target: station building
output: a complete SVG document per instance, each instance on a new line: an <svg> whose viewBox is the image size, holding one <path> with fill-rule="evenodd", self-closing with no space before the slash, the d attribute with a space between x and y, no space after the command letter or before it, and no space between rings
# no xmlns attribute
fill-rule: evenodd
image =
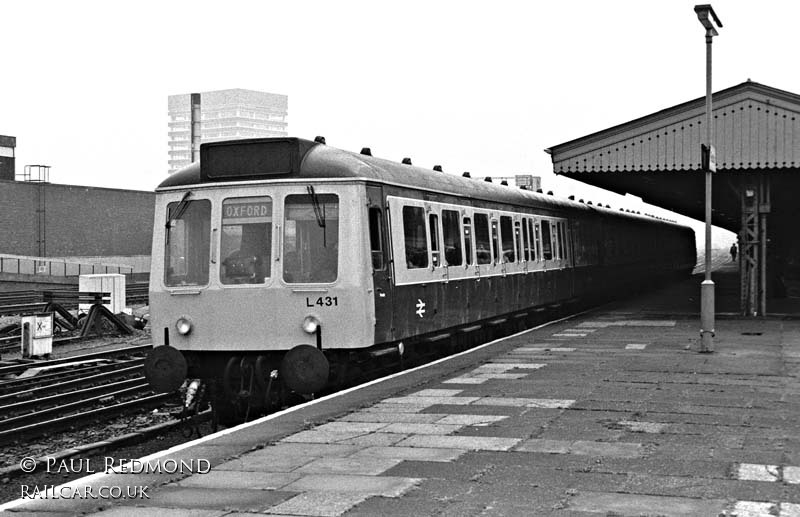
<svg viewBox="0 0 800 517"><path fill-rule="evenodd" d="M783 303L788 298L800 299L800 203L796 200L800 187L800 95L748 81L712 94L717 171L712 180L712 224L738 234L740 277L740 308L742 314L752 316L781 311L780 307L795 307L796 303ZM701 165L701 143L705 142L705 97L701 97L613 127L554 146L546 150L551 155L554 172L620 194L631 193L644 201L702 221L705 217L705 172Z"/></svg>

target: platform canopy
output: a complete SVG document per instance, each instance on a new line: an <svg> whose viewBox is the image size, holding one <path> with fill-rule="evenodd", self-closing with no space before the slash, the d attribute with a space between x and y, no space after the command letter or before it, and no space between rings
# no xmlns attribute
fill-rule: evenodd
<svg viewBox="0 0 800 517"><path fill-rule="evenodd" d="M705 98L701 97L619 125L546 149L552 158L554 173L621 194L629 193L640 197L647 203L665 208L699 220L704 220L704 176L701 169L701 143L705 138ZM748 81L713 94L717 172L714 178L713 201L713 224L739 233L741 225L741 195L742 175L754 174L776 176L796 188L800 181L800 95ZM773 181L772 203L784 208L797 204L798 190L776 189Z"/></svg>

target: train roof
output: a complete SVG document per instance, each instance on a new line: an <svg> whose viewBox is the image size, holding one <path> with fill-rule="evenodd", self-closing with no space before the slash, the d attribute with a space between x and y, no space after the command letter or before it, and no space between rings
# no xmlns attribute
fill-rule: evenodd
<svg viewBox="0 0 800 517"><path fill-rule="evenodd" d="M200 160L171 175L158 186L156 191L221 183L273 180L303 180L350 179L404 186L410 188L499 203L559 210L567 209L601 213L605 215L633 218L676 224L662 219L625 212L583 203L468 177L459 176L331 147L322 143L296 138L260 138L206 143L201 145Z"/></svg>

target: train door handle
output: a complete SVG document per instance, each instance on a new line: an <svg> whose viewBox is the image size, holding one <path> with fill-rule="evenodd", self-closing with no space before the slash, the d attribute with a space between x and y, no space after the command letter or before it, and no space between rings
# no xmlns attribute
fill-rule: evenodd
<svg viewBox="0 0 800 517"><path fill-rule="evenodd" d="M382 288L377 288L376 290L376 294L377 292L379 298L385 298L386 296L386 295Z"/></svg>

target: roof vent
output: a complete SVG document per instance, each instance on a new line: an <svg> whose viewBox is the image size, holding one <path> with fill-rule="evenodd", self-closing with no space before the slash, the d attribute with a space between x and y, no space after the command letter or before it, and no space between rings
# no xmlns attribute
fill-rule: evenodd
<svg viewBox="0 0 800 517"><path fill-rule="evenodd" d="M548 191L547 194L548 195L552 196L553 194L554 196L553 191Z"/></svg>
<svg viewBox="0 0 800 517"><path fill-rule="evenodd" d="M502 180L501 183L501 185L508 186L508 184L507 180Z"/></svg>
<svg viewBox="0 0 800 517"><path fill-rule="evenodd" d="M401 163L404 164L410 165L412 164L411 159L412 158L406 157L404 158L403 158Z"/></svg>
<svg viewBox="0 0 800 517"><path fill-rule="evenodd" d="M490 182L490 183L492 182L492 178L488 176L484 178L485 183L486 182Z"/></svg>
<svg viewBox="0 0 800 517"><path fill-rule="evenodd" d="M372 153L370 148L368 147L363 147L360 152L360 154L368 156L372 156Z"/></svg>
<svg viewBox="0 0 800 517"><path fill-rule="evenodd" d="M326 145L326 140L324 136L316 136L314 139L314 141L321 144Z"/></svg>
<svg viewBox="0 0 800 517"><path fill-rule="evenodd" d="M582 199L579 199L579 201L580 203L584 203L584 199L580 198Z"/></svg>
<svg viewBox="0 0 800 517"><path fill-rule="evenodd" d="M523 190L528 190L528 186L524 185L520 185L520 189Z"/></svg>
<svg viewBox="0 0 800 517"><path fill-rule="evenodd" d="M440 165L434 165L433 168L434 171L443 172L442 166Z"/></svg>
<svg viewBox="0 0 800 517"><path fill-rule="evenodd" d="M574 195L570 195L568 198L568 199L573 201L575 200L575 196Z"/></svg>
<svg viewBox="0 0 800 517"><path fill-rule="evenodd" d="M464 172L463 172L462 176L466 178L471 178L471 176L470 172L466 171Z"/></svg>
<svg viewBox="0 0 800 517"><path fill-rule="evenodd" d="M594 204L590 201L588 201L587 203L588 205L592 205Z"/></svg>
<svg viewBox="0 0 800 517"><path fill-rule="evenodd" d="M541 188L537 188L536 191L536 192L541 194L542 192L543 194L543 190Z"/></svg>

